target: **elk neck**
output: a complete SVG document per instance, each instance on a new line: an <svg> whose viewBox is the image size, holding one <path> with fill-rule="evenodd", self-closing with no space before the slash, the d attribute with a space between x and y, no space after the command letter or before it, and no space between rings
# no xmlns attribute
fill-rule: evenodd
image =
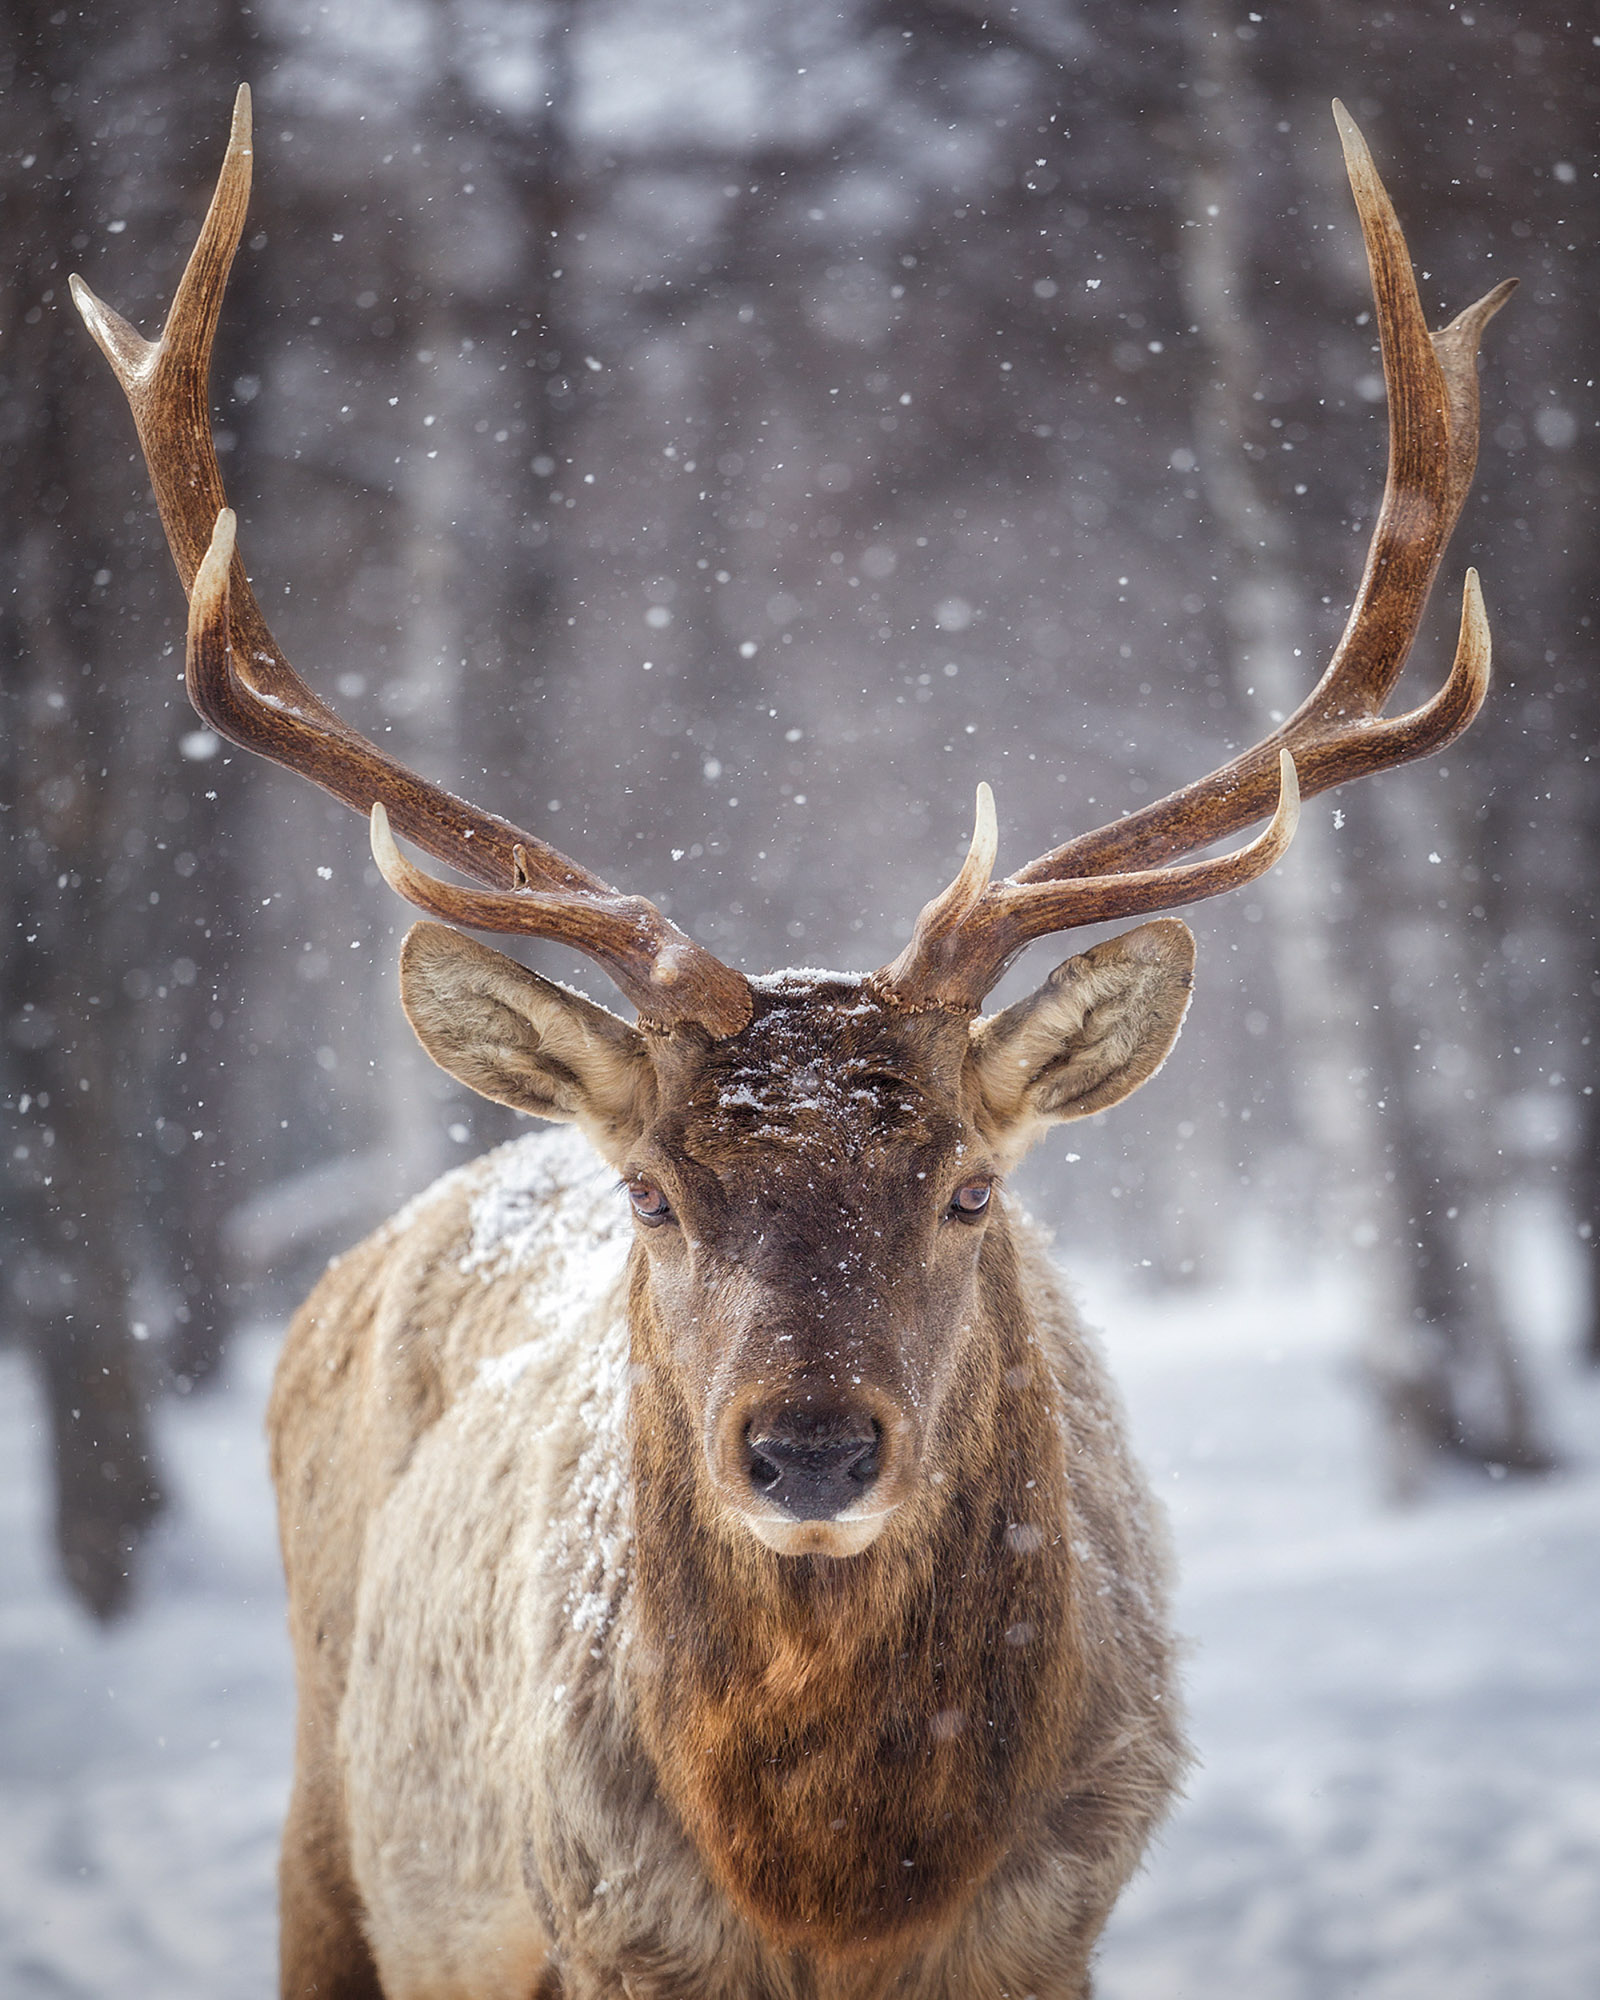
<svg viewBox="0 0 1600 2000"><path fill-rule="evenodd" d="M872 1546L852 1557L780 1556L720 1520L693 1416L662 1356L646 1284L635 1270L633 1426L637 1716L662 1787L717 1883L766 1934L832 1958L871 1955L876 1947L935 1938L967 1906L1042 1796L1078 1726L1084 1688L1065 1480L1049 1370L1034 1338L1006 1221L997 1215L981 1250L976 1319L925 1445L917 1488Z"/></svg>

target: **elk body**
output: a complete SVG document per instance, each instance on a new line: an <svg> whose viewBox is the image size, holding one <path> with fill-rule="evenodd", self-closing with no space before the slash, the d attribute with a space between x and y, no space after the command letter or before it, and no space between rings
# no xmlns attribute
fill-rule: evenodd
<svg viewBox="0 0 1600 2000"><path fill-rule="evenodd" d="M1270 866L1291 836L1298 797L1440 748L1473 718L1488 684L1488 633L1470 572L1452 674L1422 709L1383 718L1476 459L1476 339L1509 286L1428 336L1398 225L1357 131L1338 113L1372 271L1390 395L1390 478L1351 621L1324 679L1282 729L1217 773L994 882L995 820L985 787L968 861L893 963L869 975L742 975L535 837L443 793L354 734L301 682L268 633L235 553L206 411L210 345L249 190L248 98L242 91L219 188L160 341L148 343L74 281L80 308L129 395L190 609L188 686L206 722L371 814L374 851L390 883L430 914L470 927L562 938L601 963L639 1011L630 1023L439 924L419 924L402 951L403 1003L429 1053L474 1090L575 1131L519 1142L448 1178L329 1271L290 1330L269 1418L299 1686L297 1769L282 1858L283 1992L408 2000L913 2000L1078 2000L1104 1918L1173 1795L1183 1764L1160 1538L1098 1359L1003 1181L1047 1126L1111 1106L1156 1070L1179 1030L1194 953L1184 925L1162 917L1065 961L1032 996L989 1018L980 1009L1004 967L1033 938L1217 894ZM399 854L390 825L479 886L427 877ZM1251 846L1198 862L1181 858L1272 815Z"/></svg>

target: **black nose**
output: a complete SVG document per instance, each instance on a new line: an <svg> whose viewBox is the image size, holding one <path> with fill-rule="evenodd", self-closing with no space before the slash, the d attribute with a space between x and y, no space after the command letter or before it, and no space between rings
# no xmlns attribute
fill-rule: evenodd
<svg viewBox="0 0 1600 2000"><path fill-rule="evenodd" d="M782 1411L746 1432L747 1471L753 1491L799 1521L832 1519L868 1491L878 1476L881 1430L876 1422L856 1415L846 1418L819 1416L807 1411Z"/></svg>

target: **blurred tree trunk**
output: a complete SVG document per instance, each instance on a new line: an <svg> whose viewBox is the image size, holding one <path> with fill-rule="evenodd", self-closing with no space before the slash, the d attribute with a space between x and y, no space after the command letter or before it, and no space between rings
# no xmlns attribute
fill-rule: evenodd
<svg viewBox="0 0 1600 2000"><path fill-rule="evenodd" d="M104 285L86 217L148 245L148 290L133 309L167 297L181 259L170 243L178 206L196 213L188 141L194 120L179 103L193 89L207 98L210 64L236 71L240 24L230 10L173 7L156 35L147 9L100 10L91 36L41 5L10 10L0 47L14 142L4 163L6 376L7 594L3 604L5 833L10 854L4 993L7 1207L17 1219L15 1253L7 1258L6 1310L36 1357L54 1436L56 1539L70 1586L96 1616L109 1618L128 1603L138 1543L163 1504L148 1415L159 1326L134 1316L148 1296L182 1299L173 1262L214 1269L203 1204L184 1204L170 1161L193 1142L167 1075L183 995L198 982L199 956L169 838L189 809L173 787L174 659L157 642L175 591L169 560L142 515L127 516L131 428L119 394L70 309L65 275L75 265ZM140 174L130 179L121 136L140 128ZM191 1207L186 1237L156 1206Z"/></svg>
<svg viewBox="0 0 1600 2000"><path fill-rule="evenodd" d="M1406 901L1411 872L1400 857L1419 832L1404 780L1380 780L1384 798L1357 803L1357 825L1380 824L1385 836L1358 840L1348 871L1327 808L1314 804L1303 817L1293 853L1257 890L1271 914L1286 1037L1300 1054L1301 1118L1316 1164L1313 1211L1325 1242L1360 1283L1354 1307L1378 1417L1386 1488L1398 1500L1417 1497L1438 1452L1518 1471L1549 1467L1485 1257L1467 1253L1472 1231L1482 1243L1484 1163L1496 1150L1481 1117L1453 1115L1466 1099L1424 1098L1416 1078L1423 1023L1455 988L1444 964L1416 965L1415 946L1465 922L1464 905L1425 926ZM1323 663L1302 657L1318 624L1290 534L1257 477L1273 435L1261 425L1259 385L1266 373L1251 310L1246 215L1265 122L1232 26L1217 0L1191 0L1196 96L1206 107L1186 240L1190 295L1211 365L1195 417L1207 486L1231 548L1232 579L1225 604L1239 689L1265 727L1295 709L1319 676ZM1446 1039L1481 1071L1482 1014L1452 1023ZM1331 928L1325 914L1331 900L1342 915Z"/></svg>
<svg viewBox="0 0 1600 2000"><path fill-rule="evenodd" d="M7 563L4 742L12 950L6 959L7 1107L15 1121L6 1154L23 1244L9 1271L9 1304L34 1354L47 1398L54 1448L57 1545L70 1583L89 1610L107 1618L126 1603L134 1549L163 1501L149 1433L145 1357L130 1339L129 1292L137 1258L127 1189L134 1178L116 1050L132 1022L115 946L140 871L106 866L148 801L140 776L128 770L130 716L115 661L96 655L97 630L83 610L116 538L113 481L104 478L104 441L118 417L93 355L74 339L65 283L68 240L94 163L79 122L89 88L87 39L47 20L43 5L11 10L4 86L15 140L7 160L6 203L18 252L5 269L8 374L30 384L36 401L8 405L32 421L5 439Z"/></svg>
<svg viewBox="0 0 1600 2000"><path fill-rule="evenodd" d="M1584 1355L1590 1364L1600 1368L1600 1087L1591 1084L1579 1133L1578 1157L1573 1177L1573 1202L1578 1218L1578 1235L1585 1248L1589 1296L1582 1338Z"/></svg>
<svg viewBox="0 0 1600 2000"><path fill-rule="evenodd" d="M1456 893L1438 898L1447 907L1428 911L1415 871L1403 858L1425 822L1396 783L1369 823L1363 897L1383 954L1381 980L1369 1027L1409 1279L1410 1324L1399 1371L1379 1373L1380 1391L1401 1404L1413 1449L1516 1472L1545 1472L1554 1462L1534 1414L1528 1385L1495 1288L1496 1218L1503 1190L1493 1073L1502 1028L1483 979L1463 962L1462 941L1470 934ZM1461 818L1446 808L1432 836L1448 849L1452 871L1462 866ZM1380 1346L1371 1363L1385 1372L1390 1356ZM1454 890L1453 877L1441 875L1441 887Z"/></svg>

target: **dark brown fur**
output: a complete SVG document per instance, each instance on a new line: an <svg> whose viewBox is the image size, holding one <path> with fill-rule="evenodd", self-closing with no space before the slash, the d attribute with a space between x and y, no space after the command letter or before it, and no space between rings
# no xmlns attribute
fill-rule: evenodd
<svg viewBox="0 0 1600 2000"><path fill-rule="evenodd" d="M654 1652L639 1704L642 1730L666 1792L722 1886L765 1932L828 1953L923 1939L969 1899L1023 1822L1038 1812L1073 1735L1083 1682L1066 1526L1071 1513L1058 1476L1046 1389L1018 1320L1010 1245L995 1242L990 1287L999 1296L995 1347L970 1354L928 1457L945 1475L912 1516L850 1562L747 1551L704 1531L693 1429L657 1367L636 1403L637 1555L643 1622ZM1041 1546L1018 1549L1006 1531L1043 1520L1054 1524ZM651 1355L651 1338L636 1318L641 1356Z"/></svg>

